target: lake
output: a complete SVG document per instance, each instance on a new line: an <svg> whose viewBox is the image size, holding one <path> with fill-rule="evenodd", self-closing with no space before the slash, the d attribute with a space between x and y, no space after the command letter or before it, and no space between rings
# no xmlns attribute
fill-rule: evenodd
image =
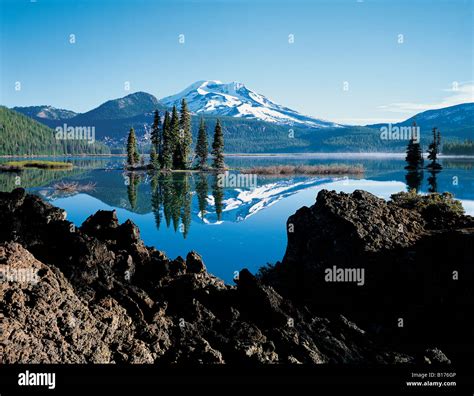
<svg viewBox="0 0 474 396"><path fill-rule="evenodd" d="M124 157L66 158L76 166L70 171L30 169L20 174L0 172L0 190L9 191L19 185L67 211L69 220L79 225L90 215L100 209L107 210L115 209L121 222L130 219L139 226L145 244L164 251L171 259L195 249L202 255L209 272L231 283L235 272L245 268L255 272L262 266L282 259L286 246L286 221L299 207L312 205L319 190L326 189L348 192L361 188L387 200L391 194L410 188L416 188L423 193L431 191L450 192L463 203L466 213L474 215L474 159L445 158L441 160L444 169L439 174L431 174L425 170L422 174L406 174L403 157L394 155L324 155L244 156L230 156L225 159L230 168L282 164L333 164L364 165L364 176L348 177L257 176L254 185L234 185L230 182L222 188L214 175L196 173L148 174L130 174L122 171ZM76 182L80 185L95 184L94 189L73 194L59 194L53 186L60 181Z"/></svg>

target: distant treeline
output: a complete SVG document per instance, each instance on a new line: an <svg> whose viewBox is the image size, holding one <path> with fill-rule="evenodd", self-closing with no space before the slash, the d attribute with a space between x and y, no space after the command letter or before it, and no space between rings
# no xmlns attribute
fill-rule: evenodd
<svg viewBox="0 0 474 396"><path fill-rule="evenodd" d="M474 155L474 141L470 140L466 140L463 142L446 142L443 146L443 148L442 153L446 155Z"/></svg>
<svg viewBox="0 0 474 396"><path fill-rule="evenodd" d="M85 140L59 140L55 138L54 130L28 117L0 105L0 155L57 155L80 154L106 154L110 152L108 148L104 145L99 143L89 143Z"/></svg>

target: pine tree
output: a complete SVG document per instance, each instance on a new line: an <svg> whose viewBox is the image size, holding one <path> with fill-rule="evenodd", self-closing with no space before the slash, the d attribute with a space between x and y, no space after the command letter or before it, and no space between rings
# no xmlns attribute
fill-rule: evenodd
<svg viewBox="0 0 474 396"><path fill-rule="evenodd" d="M438 161L437 157L439 153L440 144L441 142L441 138L439 130L436 129L438 128L433 128L432 132L433 136L433 139L428 148L428 158L431 162L427 167L432 169L434 170L438 170L442 168L442 166L436 161Z"/></svg>
<svg viewBox="0 0 474 396"><path fill-rule="evenodd" d="M220 169L225 169L224 156L223 152L224 150L224 141L222 129L219 118L217 119L212 146L213 164L213 168Z"/></svg>
<svg viewBox="0 0 474 396"><path fill-rule="evenodd" d="M415 141L416 140L411 138L407 146L406 153L406 158L407 166L404 168L411 170L415 170L422 166L423 160L420 144Z"/></svg>
<svg viewBox="0 0 474 396"><path fill-rule="evenodd" d="M406 153L406 158L407 166L405 166L405 169L410 170L416 170L423 166L423 159L422 150L419 141L416 140L414 135L410 140L407 146ZM414 122L412 127L413 129L417 128L416 122Z"/></svg>
<svg viewBox="0 0 474 396"><path fill-rule="evenodd" d="M162 132L160 126L160 119L159 112L157 109L154 114L154 120L151 133L151 149L154 148L154 152L156 157L155 161L151 161L152 165L157 169L161 167L160 158L163 157L159 154L162 152ZM150 152L150 158L152 153Z"/></svg>
<svg viewBox="0 0 474 396"><path fill-rule="evenodd" d="M171 133L171 122L170 115L167 110L165 113L163 125L163 142L162 159L161 163L162 169L171 169L173 165L173 139Z"/></svg>
<svg viewBox="0 0 474 396"><path fill-rule="evenodd" d="M180 132L179 117L178 112L176 106L173 106L171 117L170 126L170 135L172 147L172 169L179 169L181 163L179 143L179 136Z"/></svg>
<svg viewBox="0 0 474 396"><path fill-rule="evenodd" d="M177 162L176 167L179 169L187 169L189 166L189 158L191 151L192 142L191 121L191 116L189 112L187 104L185 99L183 97L181 104L181 109L179 123L179 132L177 144Z"/></svg>
<svg viewBox="0 0 474 396"><path fill-rule="evenodd" d="M158 157L155 146L152 144L150 151L150 165L155 169L159 169L160 167L159 160L158 162Z"/></svg>
<svg viewBox="0 0 474 396"><path fill-rule="evenodd" d="M155 146L155 149L158 145L158 140L159 120L159 114L158 110L155 110L154 115L154 119L150 136L152 145Z"/></svg>
<svg viewBox="0 0 474 396"><path fill-rule="evenodd" d="M436 128L433 128L432 132L433 134L433 139L431 143L429 144L427 154L428 152L428 154L427 158L432 162L436 160L437 153L436 152Z"/></svg>
<svg viewBox="0 0 474 396"><path fill-rule="evenodd" d="M128 136L127 145L127 162L129 166L134 166L139 160L139 155L138 151L136 138L134 129L132 128L131 128Z"/></svg>
<svg viewBox="0 0 474 396"><path fill-rule="evenodd" d="M205 123L203 118L201 118L200 123L198 134L196 149L197 163L198 168L202 170L206 168L207 166L208 150L209 152L207 137L207 131Z"/></svg>

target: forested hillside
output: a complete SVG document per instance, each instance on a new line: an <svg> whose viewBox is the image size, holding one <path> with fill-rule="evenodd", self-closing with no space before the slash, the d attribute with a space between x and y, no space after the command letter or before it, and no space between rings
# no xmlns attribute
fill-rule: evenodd
<svg viewBox="0 0 474 396"><path fill-rule="evenodd" d="M446 155L474 155L474 141L470 140L466 140L463 142L458 142L460 141L446 143L443 147L442 153Z"/></svg>
<svg viewBox="0 0 474 396"><path fill-rule="evenodd" d="M56 140L54 134L54 130L26 116L2 106L0 106L0 155L53 155L76 154L105 154L109 152L108 148L102 144L98 143L89 144L86 140Z"/></svg>

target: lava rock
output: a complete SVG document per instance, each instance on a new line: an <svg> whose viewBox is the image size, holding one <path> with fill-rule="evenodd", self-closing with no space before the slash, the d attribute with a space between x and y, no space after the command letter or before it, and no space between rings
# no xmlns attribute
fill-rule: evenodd
<svg viewBox="0 0 474 396"><path fill-rule="evenodd" d="M203 261L201 256L197 253L193 251L187 254L186 259L186 264L187 272L190 273L198 273L205 272L206 268Z"/></svg>
<svg viewBox="0 0 474 396"><path fill-rule="evenodd" d="M101 211L89 217L79 229L65 219L65 212L21 190L0 194L0 270L9 275L0 284L0 309L4 314L4 337L0 340L4 363L131 363L268 364L272 363L313 364L384 364L413 363L422 355L425 363L446 362L451 356L442 344L443 353L434 346L415 345L412 349L366 330L364 319L355 314L341 315L343 303L337 309L325 310L312 299L321 284L312 276L330 260L347 257L347 250L352 251L352 260L368 260L370 265L377 263L394 278L404 267L398 264L408 256L404 249L413 250L415 257L446 236L463 255L471 242L471 231L465 230L437 231L438 235L418 235L417 230L423 230L424 219L410 209L394 210L375 197L359 192L352 197L326 193L320 194L316 208L304 208L289 220L295 225L283 263L266 271L267 276L255 276L245 269L240 272L237 286L231 286L207 272L202 259L196 252L171 260L163 253L144 245L137 227L130 220L119 225L114 212ZM10 274L22 267L38 276L37 284L20 282ZM395 233L400 222L397 216L404 218L409 234L399 239ZM325 292L324 303L329 301L337 294L327 288ZM374 260L393 256L399 260L383 262ZM358 296L351 294L343 298L356 301ZM438 321L444 317L442 312L433 316ZM407 287L406 291L412 298L414 291ZM405 319L409 324L412 319L408 314ZM322 241L331 241L328 247ZM381 252L386 256L374 257Z"/></svg>

